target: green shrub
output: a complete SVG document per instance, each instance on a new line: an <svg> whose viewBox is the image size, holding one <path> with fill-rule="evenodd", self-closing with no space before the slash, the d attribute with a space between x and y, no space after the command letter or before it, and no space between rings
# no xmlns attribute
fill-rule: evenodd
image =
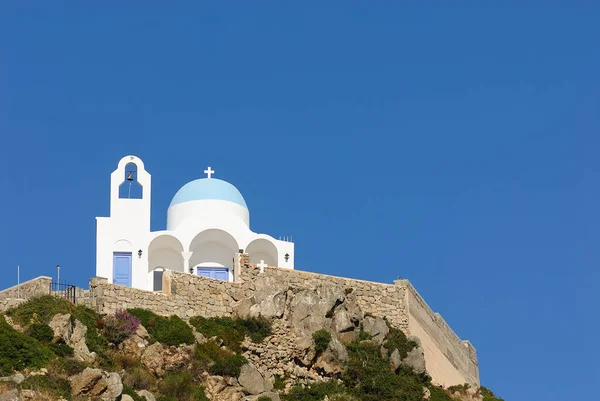
<svg viewBox="0 0 600 401"><path fill-rule="evenodd" d="M238 354L235 354L228 357L215 361L215 363L209 367L210 373L214 375L227 376L235 377L237 378L240 374L241 367L248 362L244 357Z"/></svg>
<svg viewBox="0 0 600 401"><path fill-rule="evenodd" d="M271 397L265 396L261 396L256 400L259 401L273 401Z"/></svg>
<svg viewBox="0 0 600 401"><path fill-rule="evenodd" d="M209 401L200 385L196 383L194 383L192 374L188 371L181 371L183 372L172 373L168 373L159 384L159 390L162 396L169 397L178 401Z"/></svg>
<svg viewBox="0 0 600 401"><path fill-rule="evenodd" d="M51 328L47 324L37 323L32 323L26 328L25 333L31 337L39 341L43 345L55 353L58 357L68 357L74 355L74 350L69 346L63 342L53 343L54 334Z"/></svg>
<svg viewBox="0 0 600 401"><path fill-rule="evenodd" d="M281 375L274 375L274 381L273 385L275 389L279 390L283 390L285 389L286 379L287 379L289 375L288 376L287 371L283 378Z"/></svg>
<svg viewBox="0 0 600 401"><path fill-rule="evenodd" d="M65 343L64 342L61 342L57 343L52 343L46 344L47 347L59 357L70 357L74 356L74 349Z"/></svg>
<svg viewBox="0 0 600 401"><path fill-rule="evenodd" d="M51 328L47 324L37 323L33 323L26 328L25 333L31 337L43 343L48 343L52 341L54 337L54 334Z"/></svg>
<svg viewBox="0 0 600 401"><path fill-rule="evenodd" d="M454 401L454 399L443 389L436 386L429 386L428 388L430 392L431 395L429 401Z"/></svg>
<svg viewBox="0 0 600 401"><path fill-rule="evenodd" d="M3 316L0 319L0 373L3 375L11 374L14 370L20 370L27 367L35 368L39 368L43 367L55 357L52 352L38 341L28 336L13 329L5 320Z"/></svg>
<svg viewBox="0 0 600 401"><path fill-rule="evenodd" d="M312 334L313 340L315 344L315 349L318 356L320 354L326 350L332 338L330 333L324 329L320 329Z"/></svg>
<svg viewBox="0 0 600 401"><path fill-rule="evenodd" d="M483 401L504 401L503 399L496 396L494 394L492 391L485 387L481 386L480 389L480 393L481 393L483 397Z"/></svg>
<svg viewBox="0 0 600 401"><path fill-rule="evenodd" d="M153 375L142 365L138 365L126 370L123 379L123 383L128 386L136 390L142 390L149 389L155 384L155 379Z"/></svg>
<svg viewBox="0 0 600 401"><path fill-rule="evenodd" d="M157 341L163 344L168 345L178 346L182 344L193 344L195 340L192 329L182 319L177 316L164 317L157 315L150 311L138 308L128 310L129 313L139 318L142 324L146 329L154 341Z"/></svg>
<svg viewBox="0 0 600 401"><path fill-rule="evenodd" d="M52 360L48 366L49 373L51 374L60 376L61 375L69 377L77 374L83 371L88 366L86 363L70 358L66 358L56 358Z"/></svg>
<svg viewBox="0 0 600 401"><path fill-rule="evenodd" d="M411 340L408 340L405 334L401 330L391 327L390 326L390 330L383 345L387 350L389 355L391 355L395 349L399 350L401 359L405 358L410 351L417 346L417 343Z"/></svg>
<svg viewBox="0 0 600 401"><path fill-rule="evenodd" d="M331 379L329 382L317 383L305 386L299 385L292 387L289 394L281 396L285 401L322 401L326 396L331 397L335 395L342 395L348 394L348 390L341 384Z"/></svg>
<svg viewBox="0 0 600 401"><path fill-rule="evenodd" d="M347 388L352 389L352 394L364 401L390 401L394 400L415 401L421 401L423 393L423 382L420 377L410 371L402 370L397 375L391 371L388 358L383 356L378 345L368 342L359 343L355 342L347 346L349 358L347 366L342 376L343 381Z"/></svg>
<svg viewBox="0 0 600 401"><path fill-rule="evenodd" d="M27 377L20 385L20 388L32 390L51 395L57 398L63 398L70 399L71 396L69 382L64 378L48 375L35 375Z"/></svg>
<svg viewBox="0 0 600 401"><path fill-rule="evenodd" d="M125 384L124 383L122 394L127 395L129 395L133 400L134 401L147 401L145 397L138 395L136 391L129 386Z"/></svg>
<svg viewBox="0 0 600 401"><path fill-rule="evenodd" d="M271 327L269 321L263 318L235 319L227 317L206 318L199 316L190 319L190 324L194 326L197 331L209 338L215 336L221 339L228 348L235 352L241 351L241 344L246 335L255 343L261 342L265 338L271 334Z"/></svg>
<svg viewBox="0 0 600 401"><path fill-rule="evenodd" d="M269 321L264 318L250 318L246 319L238 319L237 321L240 326L244 328L246 334L253 342L258 343L262 342L267 336L271 335L271 325Z"/></svg>
<svg viewBox="0 0 600 401"><path fill-rule="evenodd" d="M50 295L46 295L32 298L16 307L8 310L6 314L12 318L14 322L24 326L33 323L37 323L48 324L51 320L53 316L59 313L64 314L71 313L74 307L72 303L67 300Z"/></svg>
<svg viewBox="0 0 600 401"><path fill-rule="evenodd" d="M370 334L361 329L359 333L358 339L359 343L361 341L369 340L373 337Z"/></svg>

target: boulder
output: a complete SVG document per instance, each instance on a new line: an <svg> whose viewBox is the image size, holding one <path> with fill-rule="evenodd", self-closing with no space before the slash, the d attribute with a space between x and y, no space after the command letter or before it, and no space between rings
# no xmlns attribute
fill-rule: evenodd
<svg viewBox="0 0 600 401"><path fill-rule="evenodd" d="M126 394L125 394L123 395L122 396L121 401L134 401L134 399L130 396Z"/></svg>
<svg viewBox="0 0 600 401"><path fill-rule="evenodd" d="M194 336L197 343L199 344L203 344L207 342L207 340L205 336L201 333L197 331L195 327L192 327L193 333Z"/></svg>
<svg viewBox="0 0 600 401"><path fill-rule="evenodd" d="M25 376L21 373L16 373L12 375L5 377L0 377L0 382L13 382L17 384L18 384L22 383L25 379Z"/></svg>
<svg viewBox="0 0 600 401"><path fill-rule="evenodd" d="M245 298L239 301L233 308L233 313L234 317L236 317L244 319L250 317L250 313L251 308L255 303L252 296L249 298Z"/></svg>
<svg viewBox="0 0 600 401"><path fill-rule="evenodd" d="M116 401L122 393L123 387L119 374L114 372L108 373L99 369L87 368L82 373L72 376L68 379L71 389L72 394L76 396L89 397L94 397L99 400L106 401Z"/></svg>
<svg viewBox="0 0 600 401"><path fill-rule="evenodd" d="M90 352L85 342L85 335L87 331L87 327L78 320L75 320L75 324L72 324L71 314L57 314L52 319L49 324L54 334L53 342L63 341L74 349L74 358L77 360L92 363L95 359L95 354Z"/></svg>
<svg viewBox="0 0 600 401"><path fill-rule="evenodd" d="M331 327L334 333L341 333L350 331L354 330L355 326L351 319L349 314L347 312L346 308L338 308L335 312L333 318Z"/></svg>
<svg viewBox="0 0 600 401"><path fill-rule="evenodd" d="M165 346L160 343L154 343L146 348L141 357L141 362L153 373L158 376L162 376L168 371L175 371L180 370L186 367L190 360L194 347L189 345L181 345L178 347L170 346Z"/></svg>
<svg viewBox="0 0 600 401"><path fill-rule="evenodd" d="M315 290L302 290L294 294L289 303L289 324L296 329L307 335L312 335L312 333L324 327L329 326L330 320L328 317L328 312L332 311L336 305L341 304L345 299L343 289L335 287L319 287Z"/></svg>
<svg viewBox="0 0 600 401"><path fill-rule="evenodd" d="M255 395L270 391L273 389L273 384L269 380L265 378L257 368L250 364L246 364L242 366L239 378L238 377L239 383L242 386L245 393Z"/></svg>
<svg viewBox="0 0 600 401"><path fill-rule="evenodd" d="M90 353L89 349L86 344L85 340L85 336L87 331L87 327L82 323L79 320L75 320L75 323L70 341L66 343L74 349L74 358L81 361L85 362L90 363L94 362L95 358L95 354Z"/></svg>
<svg viewBox="0 0 600 401"><path fill-rule="evenodd" d="M417 373L426 373L426 365L424 356L424 352L422 347L414 347L401 362L402 365L409 367Z"/></svg>
<svg viewBox="0 0 600 401"><path fill-rule="evenodd" d="M49 327L53 330L54 336L54 342L61 341L68 343L72 335L73 327L71 321L71 314L56 314L49 323Z"/></svg>
<svg viewBox="0 0 600 401"><path fill-rule="evenodd" d="M120 343L118 347L123 353L139 358L144 350L148 345L149 334L145 328L141 325L139 325L135 333L130 336L121 343Z"/></svg>
<svg viewBox="0 0 600 401"><path fill-rule="evenodd" d="M286 295L284 292L280 292L273 295L268 296L259 304L260 308L260 315L267 318L282 318L284 314L285 310L286 302Z"/></svg>
<svg viewBox="0 0 600 401"><path fill-rule="evenodd" d="M389 360L393 372L396 372L402 364L402 360L398 349L395 349L390 356Z"/></svg>
<svg viewBox="0 0 600 401"><path fill-rule="evenodd" d="M40 393L36 391L27 389L23 390L21 390L20 397L20 401L37 401L41 399L43 399L44 396Z"/></svg>
<svg viewBox="0 0 600 401"><path fill-rule="evenodd" d="M327 375L333 375L340 374L343 370L343 365L348 359L348 354L344 345L337 339L333 338L329 343L327 349L320 355L315 364L315 368L320 369Z"/></svg>
<svg viewBox="0 0 600 401"><path fill-rule="evenodd" d="M156 399L154 395L150 392L147 390L140 390L136 392L139 396L146 399L146 401L156 401Z"/></svg>
<svg viewBox="0 0 600 401"><path fill-rule="evenodd" d="M427 401L428 400L431 398L431 392L427 387L423 387L423 400Z"/></svg>
<svg viewBox="0 0 600 401"><path fill-rule="evenodd" d="M372 340L378 344L382 344L385 338L389 334L389 329L385 321L380 317L376 317L368 316L363 319L363 330L370 335Z"/></svg>
<svg viewBox="0 0 600 401"><path fill-rule="evenodd" d="M20 401L19 393L17 389L13 389L13 390L8 391L0 395L0 401Z"/></svg>
<svg viewBox="0 0 600 401"><path fill-rule="evenodd" d="M300 336L297 340L295 344L297 355L298 353L298 362L305 366L309 366L315 358L316 354L314 343L312 336Z"/></svg>
<svg viewBox="0 0 600 401"><path fill-rule="evenodd" d="M212 394L217 394L223 391L227 386L227 382L223 376L209 376L206 380L206 391Z"/></svg>
<svg viewBox="0 0 600 401"><path fill-rule="evenodd" d="M159 342L153 344L146 348L141 357L142 364L146 366L148 370L158 376L161 376L165 373L164 368L164 346Z"/></svg>

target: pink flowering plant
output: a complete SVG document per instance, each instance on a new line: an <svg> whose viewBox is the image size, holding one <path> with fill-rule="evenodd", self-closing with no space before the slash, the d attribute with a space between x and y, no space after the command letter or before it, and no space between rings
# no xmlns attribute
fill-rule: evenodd
<svg viewBox="0 0 600 401"><path fill-rule="evenodd" d="M136 332L140 324L140 320L135 316L124 310L117 310L114 314L107 316L104 320L103 334L109 342L116 344L120 343Z"/></svg>

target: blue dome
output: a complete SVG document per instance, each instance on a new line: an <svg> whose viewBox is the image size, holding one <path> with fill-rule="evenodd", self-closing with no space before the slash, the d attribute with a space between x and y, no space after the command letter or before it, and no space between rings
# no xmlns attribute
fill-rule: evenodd
<svg viewBox="0 0 600 401"><path fill-rule="evenodd" d="M238 189L228 182L214 178L202 178L190 182L186 184L176 193L171 202L169 207L173 206L180 203L197 200L221 200L233 202L247 208L246 202Z"/></svg>

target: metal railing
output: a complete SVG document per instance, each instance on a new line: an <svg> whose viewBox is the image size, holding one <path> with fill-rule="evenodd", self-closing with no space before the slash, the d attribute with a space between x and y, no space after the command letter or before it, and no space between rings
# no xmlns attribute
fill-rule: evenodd
<svg viewBox="0 0 600 401"><path fill-rule="evenodd" d="M68 283L62 282L56 282L52 281L50 284L50 294L59 297L66 299L70 301L75 304L76 302L76 287Z"/></svg>

